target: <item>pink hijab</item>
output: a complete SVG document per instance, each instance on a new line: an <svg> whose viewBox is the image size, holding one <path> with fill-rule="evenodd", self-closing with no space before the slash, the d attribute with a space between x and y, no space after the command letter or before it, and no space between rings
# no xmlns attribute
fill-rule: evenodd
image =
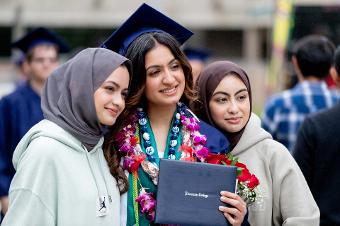
<svg viewBox="0 0 340 226"><path fill-rule="evenodd" d="M242 68L235 64L229 61L217 61L208 65L201 73L197 82L199 94L200 107L197 111L198 116L203 120L208 123L216 127L217 127L212 119L209 108L209 102L215 90L223 78L231 74L237 75L241 79L245 85L248 91L250 102L250 111L252 108L252 102L251 89L249 79L246 73ZM225 131L221 129L219 129L228 139L230 143L230 151L235 147L242 135L245 127L238 132L230 133Z"/></svg>

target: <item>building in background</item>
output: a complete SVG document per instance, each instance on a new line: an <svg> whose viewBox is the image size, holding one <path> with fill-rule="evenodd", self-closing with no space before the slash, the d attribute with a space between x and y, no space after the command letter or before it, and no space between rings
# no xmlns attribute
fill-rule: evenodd
<svg viewBox="0 0 340 226"><path fill-rule="evenodd" d="M187 44L211 49L214 53L214 57L209 60L224 59L233 60L246 69L250 77L254 91L254 101L255 111L258 112L262 110L263 103L266 97L264 81L268 73L268 64L271 52L272 29L276 4L276 0L184 0L145 0L148 4L160 10L191 29L195 34ZM11 54L10 47L6 44L20 36L28 29L38 26L44 26L54 29L64 37L72 45L74 53L85 47L92 46L97 46L111 34L114 29L144 1L133 0L71 0L2 0L0 11L0 82L14 80L15 72L8 65ZM321 9L338 9L338 16L330 16L336 21L333 32L340 32L340 10L334 4L340 4L338 0L295 0L295 5L302 7L321 7ZM304 34L304 30L297 30L295 34ZM338 33L334 33L331 37L340 37Z"/></svg>

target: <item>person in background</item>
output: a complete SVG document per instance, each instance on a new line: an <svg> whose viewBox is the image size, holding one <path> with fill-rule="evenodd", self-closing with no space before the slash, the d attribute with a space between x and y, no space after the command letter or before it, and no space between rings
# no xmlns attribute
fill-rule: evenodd
<svg viewBox="0 0 340 226"><path fill-rule="evenodd" d="M160 158L179 160L183 160L191 157L192 161L204 161L209 151L220 152L227 148L227 139L214 128L198 120L187 106L194 97L193 86L193 81L190 64L180 47L192 34L189 30L146 4L143 4L109 38L104 42L102 46L121 53L132 61L133 71L130 90L128 98L125 122L122 130L117 133L115 132L106 137L107 146L106 151L107 160L111 167L111 171L119 175L122 198L121 226L131 226L136 225L145 226L154 224L157 186L157 179ZM231 192L222 191L221 200L231 206L216 206L230 223L235 226L241 225L247 212L245 202L237 195Z"/></svg>
<svg viewBox="0 0 340 226"><path fill-rule="evenodd" d="M32 127L21 140L15 150L13 158L13 162L16 172L11 184L9 194L9 208L1 226L20 226L25 225L48 226L77 226L95 226L120 225L120 196L116 179L111 175L104 156L102 147L104 134L108 127L114 126L125 106L125 99L127 95L131 69L131 63L124 57L107 49L97 48L87 48L59 67L49 76L42 94L42 109L45 119Z"/></svg>
<svg viewBox="0 0 340 226"><path fill-rule="evenodd" d="M15 171L12 164L12 157L14 149L20 140L31 127L43 119L41 107L41 99L40 97L43 87L45 81L50 74L59 64L59 53L66 53L69 49L68 45L55 33L45 28L40 27L33 30L17 41L13 43L13 47L20 49L25 55L23 63L25 66L25 72L27 77L27 81L21 84L11 93L1 98L0 103L0 193L2 208L2 213L6 212L8 204L7 196L10 183Z"/></svg>
<svg viewBox="0 0 340 226"><path fill-rule="evenodd" d="M193 79L194 84L196 84L197 79L199 75L204 67L207 61L211 54L211 53L209 50L201 48L187 47L183 49L183 51L188 59L192 69Z"/></svg>
<svg viewBox="0 0 340 226"><path fill-rule="evenodd" d="M292 154L300 167L304 175L314 197L320 209L320 226L340 225L340 192L338 188L340 181L340 141L338 138L340 134L340 103L337 103L335 106L307 116L302 124L298 133L295 147ZM330 73L339 87L340 61L340 45L335 52L334 63Z"/></svg>
<svg viewBox="0 0 340 226"><path fill-rule="evenodd" d="M252 95L250 82L247 74L241 67L229 61L217 61L207 65L200 75L197 85L199 93L199 101L196 107L196 112L199 117L220 130L227 137L230 142L230 153L241 162L245 164L249 170L257 176L259 180L258 193L259 193L258 200L248 208L249 212L248 221L250 225L262 226L266 225L305 226L319 226L319 211L301 171L291 155L283 145L272 139L270 134L261 128L261 123L259 117L252 112Z"/></svg>
<svg viewBox="0 0 340 226"><path fill-rule="evenodd" d="M292 61L294 68L299 80L298 84L292 88L282 92L274 96L268 100L265 106L262 118L262 124L264 129L271 133L274 139L286 146L289 151L292 151L295 143L298 130L306 115L334 105L338 99L338 95L330 90L327 86L324 80L328 74L332 64L332 60L335 48L332 42L327 37L315 35L310 35L298 40L293 49Z"/></svg>

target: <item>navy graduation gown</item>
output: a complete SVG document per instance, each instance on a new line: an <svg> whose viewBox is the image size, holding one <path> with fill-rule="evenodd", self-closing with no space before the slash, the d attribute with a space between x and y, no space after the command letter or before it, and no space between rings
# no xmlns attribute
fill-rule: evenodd
<svg viewBox="0 0 340 226"><path fill-rule="evenodd" d="M12 162L13 153L20 140L31 127L43 119L43 114L41 108L41 98L30 86L27 81L26 83L20 84L15 91L8 95L3 97L0 101L0 196L7 196L10 184L15 172Z"/></svg>
<svg viewBox="0 0 340 226"><path fill-rule="evenodd" d="M207 136L207 142L205 146L209 149L210 152L215 153L223 154L227 152L228 151L229 143L229 142L225 136L218 130L212 126L199 119L201 121L199 122L200 128L200 133Z"/></svg>

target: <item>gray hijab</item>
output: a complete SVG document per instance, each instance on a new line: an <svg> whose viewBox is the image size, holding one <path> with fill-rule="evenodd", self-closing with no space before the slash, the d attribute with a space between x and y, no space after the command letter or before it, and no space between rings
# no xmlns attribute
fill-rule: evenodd
<svg viewBox="0 0 340 226"><path fill-rule="evenodd" d="M98 142L103 135L104 130L104 126L100 124L96 114L94 99L94 93L108 77L108 76L122 64L126 65L130 73L131 67L128 59L110 50L101 48L87 48L59 67L48 77L43 90L41 107L45 118L55 123L81 141L84 146L90 151Z"/></svg>

